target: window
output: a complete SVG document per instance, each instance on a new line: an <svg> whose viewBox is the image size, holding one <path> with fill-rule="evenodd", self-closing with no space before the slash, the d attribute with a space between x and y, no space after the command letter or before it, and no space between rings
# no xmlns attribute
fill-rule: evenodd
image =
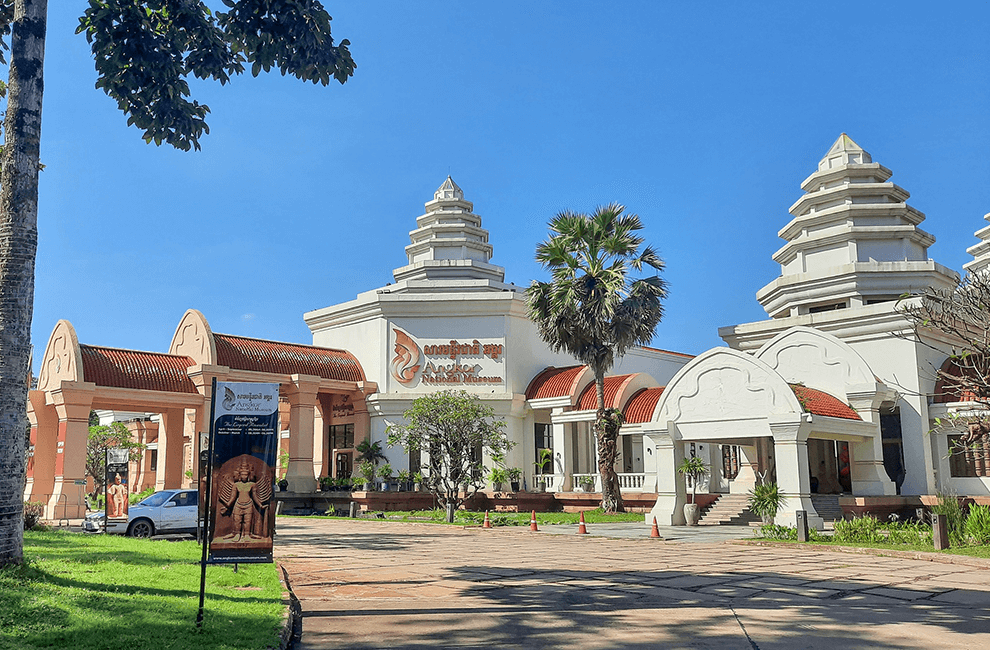
<svg viewBox="0 0 990 650"><path fill-rule="evenodd" d="M808 313L812 314L817 313L842 309L846 309L847 305L845 301L841 302L809 307Z"/></svg>
<svg viewBox="0 0 990 650"><path fill-rule="evenodd" d="M349 449L354 447L354 424L345 424L341 425L334 425L330 426L330 449Z"/></svg>
<svg viewBox="0 0 990 650"><path fill-rule="evenodd" d="M722 453L722 458L723 468L722 466L723 477L729 480L735 479L738 475L739 471L739 447L735 445L721 445Z"/></svg>
<svg viewBox="0 0 990 650"><path fill-rule="evenodd" d="M178 507L189 507L198 505L197 494L195 491L183 491L175 494L170 501Z"/></svg>
<svg viewBox="0 0 990 650"><path fill-rule="evenodd" d="M535 453L535 457L539 458L540 452L544 449L553 449L552 430L552 424L536 423L534 429ZM553 464L551 459L539 468L539 474L553 474Z"/></svg>
<svg viewBox="0 0 990 650"><path fill-rule="evenodd" d="M948 435L950 477L990 477L990 444L981 442L969 443L964 442L961 435Z"/></svg>
<svg viewBox="0 0 990 650"><path fill-rule="evenodd" d="M149 450L149 466L148 470L153 472L157 471L158 449Z"/></svg>

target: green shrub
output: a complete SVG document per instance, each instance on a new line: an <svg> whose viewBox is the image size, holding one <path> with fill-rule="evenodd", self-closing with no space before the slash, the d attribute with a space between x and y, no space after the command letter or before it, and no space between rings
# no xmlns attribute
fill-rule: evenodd
<svg viewBox="0 0 990 650"><path fill-rule="evenodd" d="M938 503L931 507L932 513L936 515L941 514L946 515L947 519L947 525L950 545L955 546L964 545L965 541L964 522L964 512L957 496L952 492L947 493L937 492Z"/></svg>
<svg viewBox="0 0 990 650"><path fill-rule="evenodd" d="M140 492L130 494L128 498L129 504L133 505L138 503L146 498L155 492L156 490L154 486L151 486Z"/></svg>
<svg viewBox="0 0 990 650"><path fill-rule="evenodd" d="M982 505L971 505L965 520L964 529L966 536L970 538L974 543L982 545L990 544L990 506Z"/></svg>
<svg viewBox="0 0 990 650"><path fill-rule="evenodd" d="M752 512L766 521L771 521L775 518L781 507L786 497L780 492L779 487L775 482L764 482L754 487L749 493L749 507Z"/></svg>
<svg viewBox="0 0 990 650"><path fill-rule="evenodd" d="M23 519L24 530L30 530L39 525L40 521L44 514L45 503L37 501L28 501L24 502Z"/></svg>
<svg viewBox="0 0 990 650"><path fill-rule="evenodd" d="M932 543L932 535L931 528L925 524L910 522L900 522L883 523L869 515L848 520L836 521L835 526L834 541L842 543L867 543L889 545L905 544L910 545L928 545Z"/></svg>
<svg viewBox="0 0 990 650"><path fill-rule="evenodd" d="M765 524L759 528L761 538L776 540L785 540L797 541L797 527L782 526L774 524Z"/></svg>

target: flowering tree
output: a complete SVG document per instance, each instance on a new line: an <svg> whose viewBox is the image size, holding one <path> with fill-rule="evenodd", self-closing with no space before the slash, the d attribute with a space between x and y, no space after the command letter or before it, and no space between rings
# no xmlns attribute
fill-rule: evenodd
<svg viewBox="0 0 990 650"><path fill-rule="evenodd" d="M423 466L424 481L441 506L452 504L456 508L475 495L484 484L483 452L494 458L503 458L512 445L505 436L505 421L496 418L493 409L465 391L446 390L417 398L403 416L408 424L389 426L386 432L389 446L399 445L409 452L424 452L428 457ZM461 492L460 487L467 485L469 490Z"/></svg>

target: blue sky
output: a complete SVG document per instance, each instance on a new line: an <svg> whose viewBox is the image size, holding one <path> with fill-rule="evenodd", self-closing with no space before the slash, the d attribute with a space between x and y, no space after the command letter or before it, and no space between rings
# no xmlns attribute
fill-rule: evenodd
<svg viewBox="0 0 990 650"><path fill-rule="evenodd" d="M544 276L532 256L551 216L562 209L586 211L615 200L644 218L647 236L666 260L670 297L653 345L692 354L720 344L716 327L767 318L754 293L780 273L770 256L783 243L775 234L789 219L787 209L801 194L800 185L841 132L846 132L886 167L928 219L921 226L938 237L929 257L959 271L990 207L990 71L986 49L990 3L620 2L327 2L337 39L349 38L358 68L349 83L323 88L276 75L239 77L227 86L193 82L194 97L213 109L202 151L186 153L146 144L95 84L94 66L84 37L73 33L83 0L50 2L39 216L39 246L34 319L35 369L57 319L71 320L82 343L164 351L185 308L199 308L217 332L311 343L302 312L342 302L391 280L391 270L405 264L404 247L424 204L449 172L476 207L507 280L521 286Z"/></svg>

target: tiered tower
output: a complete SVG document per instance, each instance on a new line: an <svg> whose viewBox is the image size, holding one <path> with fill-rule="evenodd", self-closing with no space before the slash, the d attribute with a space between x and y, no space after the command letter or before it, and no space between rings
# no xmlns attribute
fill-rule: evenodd
<svg viewBox="0 0 990 650"><path fill-rule="evenodd" d="M481 217L472 213L473 204L465 200L462 189L448 176L435 193L434 199L425 204L426 213L417 218L417 229L410 232L411 244L405 248L409 264L392 271L396 282L424 280L478 280L502 283L504 279L504 268L490 264L493 249L489 241L489 232L481 227Z"/></svg>
<svg viewBox="0 0 990 650"><path fill-rule="evenodd" d="M983 241L967 249L967 253L972 254L975 259L962 266L965 270L975 274L984 271L990 264L990 225L978 230L974 235ZM985 220L990 221L990 212L984 216Z"/></svg>
<svg viewBox="0 0 990 650"><path fill-rule="evenodd" d="M888 181L893 172L873 161L869 154L843 132L820 161L818 167L800 186L806 193L788 209L793 218L777 235L788 242L772 256L781 266L781 276L760 290L756 296L772 319L867 305L895 300L904 293L923 290L928 287L950 287L956 285L956 273L928 259L927 250L935 241L934 236L917 227L926 216L906 203L910 193Z"/></svg>

